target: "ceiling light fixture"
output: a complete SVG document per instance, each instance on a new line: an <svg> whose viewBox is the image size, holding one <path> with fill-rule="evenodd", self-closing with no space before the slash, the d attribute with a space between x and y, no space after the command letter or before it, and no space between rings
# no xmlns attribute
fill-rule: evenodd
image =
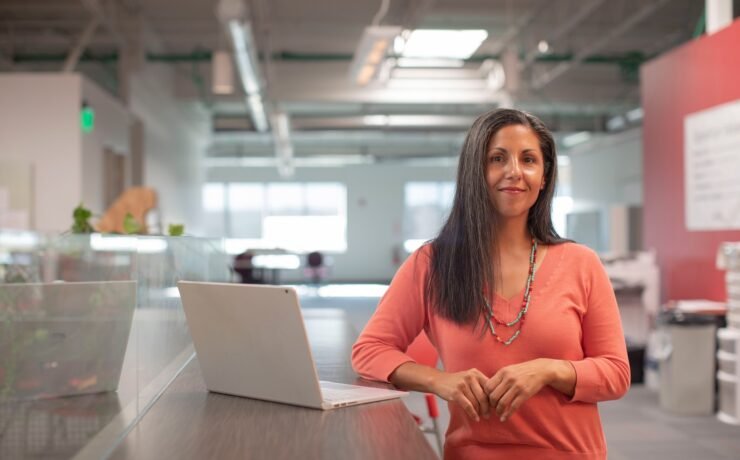
<svg viewBox="0 0 740 460"><path fill-rule="evenodd" d="M471 57L489 35L485 30L445 30L417 29L412 32L406 41L401 56L409 58L434 58L467 59Z"/></svg>
<svg viewBox="0 0 740 460"><path fill-rule="evenodd" d="M488 89L495 91L503 89L506 83L506 74L503 66L500 61L492 59L486 59L481 65L479 71L486 79Z"/></svg>
<svg viewBox="0 0 740 460"><path fill-rule="evenodd" d="M565 148L571 148L579 144L583 143L587 141L591 138L591 134L586 131L582 131L564 137L562 142Z"/></svg>
<svg viewBox="0 0 740 460"><path fill-rule="evenodd" d="M374 126L385 126L389 124L389 117L386 115L367 115L363 117L363 123L367 125Z"/></svg>
<svg viewBox="0 0 740 460"><path fill-rule="evenodd" d="M606 125L608 131L616 131L622 129L626 126L626 121L624 117L620 115L617 115L607 120Z"/></svg>
<svg viewBox="0 0 740 460"><path fill-rule="evenodd" d="M409 31L405 31L400 34L394 38L393 45L393 50L394 54L399 55L401 55L405 46L406 39L405 39L403 35L404 33L408 35Z"/></svg>
<svg viewBox="0 0 740 460"><path fill-rule="evenodd" d="M217 7L217 15L231 40L233 51L233 57L236 64L240 83L246 95L245 101L249 109L254 127L259 133L269 130L268 117L261 93L261 82L255 43L249 22L247 21L248 13L242 0L221 0ZM218 65L217 59L214 55L214 65Z"/></svg>
<svg viewBox="0 0 740 460"><path fill-rule="evenodd" d="M407 68L460 68L464 66L464 61L460 59L423 58L399 58L395 61L398 67Z"/></svg>
<svg viewBox="0 0 740 460"><path fill-rule="evenodd" d="M283 112L279 112L274 115L273 122L273 137L277 166L280 176L285 178L293 176L295 169L293 146L290 137L290 122L287 114Z"/></svg>
<svg viewBox="0 0 740 460"><path fill-rule="evenodd" d="M365 29L362 37L354 55L349 74L352 81L359 85L364 86L368 84L377 75L391 45L395 39L401 32L401 28L396 26L370 26Z"/></svg>
<svg viewBox="0 0 740 460"><path fill-rule="evenodd" d="M234 55L242 86L246 94L246 101L251 113L253 122L257 131L264 132L269 129L267 116L260 92L261 87L257 63L258 61L254 53L255 48L250 25L237 19L232 19L228 21L228 28L232 41L234 49Z"/></svg>
<svg viewBox="0 0 740 460"><path fill-rule="evenodd" d="M537 48L539 52L539 53L544 54L548 52L550 48L549 43L545 40L540 40L538 43Z"/></svg>
<svg viewBox="0 0 740 460"><path fill-rule="evenodd" d="M628 121L632 123L642 120L643 116L643 110L640 106L636 108L631 110L627 112L626 113L625 115Z"/></svg>

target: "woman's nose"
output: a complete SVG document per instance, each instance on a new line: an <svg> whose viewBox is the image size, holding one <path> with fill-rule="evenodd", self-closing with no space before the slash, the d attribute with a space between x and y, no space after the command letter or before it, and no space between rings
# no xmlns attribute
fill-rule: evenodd
<svg viewBox="0 0 740 460"><path fill-rule="evenodd" d="M507 164L506 175L512 177L517 177L521 175L521 166L518 160L514 158L512 158Z"/></svg>

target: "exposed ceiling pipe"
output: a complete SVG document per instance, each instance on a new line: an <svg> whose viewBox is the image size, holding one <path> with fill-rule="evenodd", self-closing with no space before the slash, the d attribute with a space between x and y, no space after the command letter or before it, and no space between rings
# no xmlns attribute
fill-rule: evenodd
<svg viewBox="0 0 740 460"><path fill-rule="evenodd" d="M378 26L383 19L386 15L390 5L390 0L381 0L381 5L378 11L374 17L371 24L373 26Z"/></svg>
<svg viewBox="0 0 740 460"><path fill-rule="evenodd" d="M496 54L500 53L517 37L518 37L522 29L523 29L533 22L547 7L551 6L549 2L543 2L540 8L523 16L505 31L504 34L495 41L490 50L491 54Z"/></svg>
<svg viewBox="0 0 740 460"><path fill-rule="evenodd" d="M246 101L254 125L257 131L264 132L269 130L268 114L263 99L263 85L258 66L258 60L251 25L247 20L246 8L241 0L221 0L217 8L217 14L232 41L234 56L240 79L241 84L246 95Z"/></svg>
<svg viewBox="0 0 740 460"><path fill-rule="evenodd" d="M286 178L293 176L295 171L294 152L290 136L290 122L287 114L283 112L279 112L274 114L272 123L273 127L273 139L276 163L280 176Z"/></svg>
<svg viewBox="0 0 740 460"><path fill-rule="evenodd" d="M88 45L100 22L100 17L94 14L78 39L74 47L68 56L61 71L67 73L74 71L84 50Z"/></svg>
<svg viewBox="0 0 740 460"><path fill-rule="evenodd" d="M577 53L572 62L560 64L542 75L534 79L532 86L538 91L573 68L581 64L587 57L610 43L646 18L670 0L654 0L656 1L647 2L644 7L639 10L613 29L594 42Z"/></svg>
<svg viewBox="0 0 740 460"><path fill-rule="evenodd" d="M604 0L592 0L584 6L579 1L578 10L567 22L551 33L546 35L543 39L548 42L551 43L555 42L576 28L580 23L606 1ZM525 55L522 64L522 70L527 69L536 59L540 53L536 46Z"/></svg>
<svg viewBox="0 0 740 460"><path fill-rule="evenodd" d="M126 41L123 35L110 17L116 15L106 14L99 0L80 0L83 5L93 16L98 18L103 25L115 40L120 47L126 45Z"/></svg>

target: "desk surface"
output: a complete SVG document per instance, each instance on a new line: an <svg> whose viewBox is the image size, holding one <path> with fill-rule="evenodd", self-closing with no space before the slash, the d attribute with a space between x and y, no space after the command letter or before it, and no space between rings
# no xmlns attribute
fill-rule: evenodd
<svg viewBox="0 0 740 460"><path fill-rule="evenodd" d="M189 459L218 458L291 459L295 458L380 459L414 459L437 458L402 401L397 400L323 411L206 392L197 359L193 359L167 390L112 454L113 459L145 459L166 458ZM344 318L307 312L306 325L320 378L343 383L376 384L356 379L349 362L349 351L356 335Z"/></svg>

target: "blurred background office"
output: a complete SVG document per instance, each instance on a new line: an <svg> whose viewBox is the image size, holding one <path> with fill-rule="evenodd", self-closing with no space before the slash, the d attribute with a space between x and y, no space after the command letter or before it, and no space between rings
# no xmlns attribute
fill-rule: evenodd
<svg viewBox="0 0 740 460"><path fill-rule="evenodd" d="M143 349L162 327L171 332L167 351L145 363L151 377L133 379L131 395L163 387L192 353L174 282L183 278L296 285L305 308L339 311L360 331L398 267L410 253L436 234L452 205L458 154L467 129L478 115L499 107L513 107L537 114L556 135L560 181L552 212L556 231L600 252L619 300L635 383L626 400L602 405L611 458L740 458L740 245L740 188L740 1L736 0L219 0L0 0L0 283L25 282L138 280L138 301L129 350ZM20 447L24 432L11 410L0 410L0 457L32 454ZM76 454L111 418L57 451L59 458ZM422 398L408 401L411 411L428 419L429 409ZM120 400L110 412L112 417L128 404ZM49 453L55 438L36 450ZM436 433L444 432L444 407ZM122 383L132 359L127 352ZM11 348L2 348L7 369Z"/></svg>

